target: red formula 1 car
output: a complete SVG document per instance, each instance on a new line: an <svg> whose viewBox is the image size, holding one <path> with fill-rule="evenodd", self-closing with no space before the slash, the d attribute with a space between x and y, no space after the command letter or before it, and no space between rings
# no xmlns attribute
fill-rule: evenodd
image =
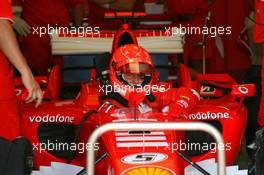
<svg viewBox="0 0 264 175"><path fill-rule="evenodd" d="M107 115L96 111L99 107L100 83L107 81L107 62L111 57L109 53L124 44L135 43L143 46L151 53L182 53L182 36L174 37L167 37L165 31L130 31L125 24L123 29L116 32L110 31L102 31L100 35L83 37L76 43L77 37L70 35L61 35L53 36L53 50L54 54L87 53L95 55L95 64L98 80L92 75L92 79L88 84L83 84L80 93L75 99L67 100L57 100L45 102L37 109L31 104L22 105L22 128L23 136L30 140L35 150L34 167L38 168L44 165L49 166L51 162L63 162L76 165L86 166L86 149L97 149L96 174L100 175L109 174L120 174L124 175L143 174L177 175L184 174L184 168L188 165L174 150L184 150L185 155L195 162L217 157L215 141L207 134L202 132L178 131L160 131L156 130L144 131L117 131L104 134L96 145L90 145L87 140L94 129L102 125L113 122L138 122L139 126L141 122L192 122L201 121L216 127L222 134L225 142L227 166L233 164L239 151L247 120L247 111L242 102L244 97L254 95L254 85L238 85L233 78L226 74L198 75L196 80L191 80L189 69L181 64L178 69L178 86L184 86L193 88L199 91L202 98L195 108L184 119L177 119L161 113L150 113L135 116L131 109L119 109L112 115ZM69 46L73 50L64 50ZM189 145L198 145L195 149ZM160 46L159 41L166 46ZM185 145L184 149L179 147Z"/></svg>

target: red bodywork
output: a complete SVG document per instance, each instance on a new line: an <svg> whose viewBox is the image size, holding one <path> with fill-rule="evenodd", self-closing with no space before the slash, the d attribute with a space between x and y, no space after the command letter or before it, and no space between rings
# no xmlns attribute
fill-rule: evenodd
<svg viewBox="0 0 264 175"><path fill-rule="evenodd" d="M43 133L40 128L44 125L55 125L78 126L81 120L86 113L91 110L99 108L98 94L99 88L95 81L91 83L83 86L81 94L77 99L68 101L63 101L43 103L37 110L32 104L22 106L23 119L22 121L23 135L34 145L39 149L35 151L35 167L42 165L49 165L51 161L65 162L85 166L86 157L84 153L77 154L72 160L60 158L55 156L50 152L44 149L40 151L39 143L41 142L40 138ZM191 111L186 119L175 119L161 113L151 113L144 116L140 116L138 122L145 121L173 122L190 121L204 121L208 123L217 121L221 126L222 134L226 144L226 150L227 164L231 166L239 152L247 120L247 111L241 102L236 102L235 96L227 95L218 99L207 99L201 100L197 106ZM177 174L183 174L184 167L189 165L179 157L178 157L174 149L176 144L180 145L181 142L186 141L185 132L159 131L154 132L162 132L163 134L152 135L153 130L150 134L130 134L126 133L123 137L128 137L132 138L136 136L143 138L148 136L165 137L165 141L159 141L159 142L168 144L164 146L148 146L130 147L117 147L117 136L115 132L105 134L101 139L100 149L98 155L102 154L106 152L108 156L97 164L96 169L96 174L107 174L110 165L113 168L115 173L118 174L132 167L136 167L136 164L130 164L122 163L122 158L128 155L143 153L156 153L163 154L169 157L165 160L157 163L144 165L144 167L164 167L171 170ZM81 131L78 143L85 143L93 130L98 126L121 119L125 121L134 121L132 113L126 113L121 117L117 117L98 113L91 116L85 123ZM199 161L216 157L215 149L199 155L192 157L192 160ZM66 132L59 136L55 133L49 137L54 140L53 136L59 138L65 136ZM59 116L55 122L54 116ZM72 120L67 120L68 115ZM63 119L58 119L62 116ZM47 129L47 135L49 134ZM124 131L119 133L125 133ZM142 140L138 142L144 142Z"/></svg>
<svg viewBox="0 0 264 175"><path fill-rule="evenodd" d="M86 143L89 136L95 128L107 123L127 121L135 122L134 115L127 109L121 109L114 115L107 115L103 113L92 114L84 123L76 141L76 129L87 112L99 109L99 98L100 92L99 81L95 80L91 80L88 84L83 84L80 94L74 100L57 100L59 87L55 81L58 77L51 80L52 75L48 81L54 82L47 86L49 93L54 92L48 87L55 87L55 96L49 94L49 98L54 100L48 102L44 102L39 108L35 108L33 104L25 104L21 106L22 118L22 132L24 137L28 138L35 148L35 157L34 164L36 168L42 165L50 165L50 162L63 162L85 166L86 161L85 150L78 147L78 153L74 152L70 155L71 151L62 149L54 146L65 142L71 144L72 142L76 145L83 143L88 145L87 149L97 146ZM244 97L252 95L254 88L252 85L244 85L238 86L234 79L226 74L221 74L199 75L195 81L191 80L189 69L183 65L180 65L178 73L178 85L193 88L200 92L202 99L191 112L190 111L186 118L176 119L162 113L154 112L139 116L137 122L156 121L162 122L203 121L216 126L222 134L226 145L226 160L228 165L232 165L239 152L247 120L247 111L242 102ZM99 149L97 153L98 158L105 153L108 155L96 164L96 174L100 175L107 174L120 174L124 175L129 174L134 171L158 171L170 174L175 174L179 175L184 173L184 169L188 164L177 155L174 149L177 144L192 142L193 136L199 132L189 133L182 131L150 131L146 132L138 131L131 132L125 131L117 131L104 134L99 141ZM197 153L191 156L192 160L199 161L211 158L216 158L216 153L213 147L207 151ZM132 163L124 158L127 156L133 156L133 154L137 154L134 161L143 160L144 163ZM113 47L114 51L119 37L115 37ZM157 162L155 157L164 156L164 157ZM239 91L241 86L243 90L248 89L247 93ZM48 142L53 143L53 146L47 148ZM214 142L207 139L208 145ZM146 157L146 154L152 154L153 157ZM121 36L122 30L115 35ZM133 36L133 32L129 31L127 32Z"/></svg>

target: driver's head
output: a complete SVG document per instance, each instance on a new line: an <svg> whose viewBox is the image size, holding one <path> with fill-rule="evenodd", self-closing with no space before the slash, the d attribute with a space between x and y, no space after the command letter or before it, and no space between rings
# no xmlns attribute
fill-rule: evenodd
<svg viewBox="0 0 264 175"><path fill-rule="evenodd" d="M112 61L111 59L110 66L110 78L112 86L116 86L124 88L123 89L127 88L125 91L119 90L118 91L124 98L128 100L129 96L129 89L126 87L142 87L146 85L150 85L152 81L154 70L154 66L151 58L147 51L141 47L137 45L133 44L130 44L119 47L113 54Z"/></svg>
<svg viewBox="0 0 264 175"><path fill-rule="evenodd" d="M129 73L126 73L122 74L122 77L125 82L127 82L127 84L134 86L140 86L144 81L144 76L146 75L142 74L137 74Z"/></svg>

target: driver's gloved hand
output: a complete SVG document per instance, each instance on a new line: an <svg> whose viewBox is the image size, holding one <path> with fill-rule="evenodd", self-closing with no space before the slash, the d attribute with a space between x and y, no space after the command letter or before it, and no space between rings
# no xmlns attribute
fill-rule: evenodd
<svg viewBox="0 0 264 175"><path fill-rule="evenodd" d="M187 113L189 109L188 110L188 106L189 106L187 101L182 100L178 100L180 101L173 102L169 104L169 109L168 113L169 115L177 118L182 118L180 117L186 116Z"/></svg>
<svg viewBox="0 0 264 175"><path fill-rule="evenodd" d="M173 88L164 93L163 97L163 106L167 106L169 107L168 111L169 115L171 115L177 117L181 116L181 114L187 114L189 110L191 110L196 104L199 100L200 99L199 95L195 90L183 87L177 89L175 88Z"/></svg>

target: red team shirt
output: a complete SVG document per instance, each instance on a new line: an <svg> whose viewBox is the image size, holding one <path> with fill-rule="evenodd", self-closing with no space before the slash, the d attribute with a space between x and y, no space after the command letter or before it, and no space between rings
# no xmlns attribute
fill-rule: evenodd
<svg viewBox="0 0 264 175"><path fill-rule="evenodd" d="M69 7L73 7L76 5L80 4L84 4L84 0L13 0L12 3L15 6L22 6L23 8L23 17L28 24L32 27L33 26L45 26L49 25L68 26L69 22L69 10L67 5L69 5Z"/></svg>
<svg viewBox="0 0 264 175"><path fill-rule="evenodd" d="M264 0L255 0L255 20L256 22L254 26L254 41L263 45L264 41ZM258 117L258 122L259 126L263 127L264 125L264 93L262 93L261 98L260 107ZM262 71L261 76L262 92L264 92L264 57L262 54Z"/></svg>
<svg viewBox="0 0 264 175"><path fill-rule="evenodd" d="M256 23L254 27L254 39L256 43L263 43L264 41L264 0L255 0L255 19Z"/></svg>
<svg viewBox="0 0 264 175"><path fill-rule="evenodd" d="M13 70L11 65L4 55L0 49L0 137L10 140L14 139L20 135L19 117L14 87L13 76ZM18 5L23 6L23 15L27 22L32 26L42 26L48 24L57 24L63 26L67 26L69 22L69 15L67 7L64 0L12 0L13 5ZM11 0L0 0L0 19L5 19L10 21L10 23L13 23L12 19ZM35 56L33 53L34 59L36 55L41 55L42 52L37 52L43 50L43 54L48 54L46 50L40 47L44 47L37 44L37 50ZM78 4L83 2L83 0L70 0L71 4ZM29 46L33 45L41 42L37 41L35 42L30 42ZM35 50L30 47L29 54L31 54ZM48 46L50 41L44 38L44 39Z"/></svg>
<svg viewBox="0 0 264 175"><path fill-rule="evenodd" d="M22 52L26 58L30 67L39 75L48 75L48 70L53 62L53 58L51 54L50 38L48 34L40 36L35 33L34 35L33 32L39 27L46 27L49 25L53 27L57 26L61 26L65 27L69 25L70 20L69 13L69 6L71 8L79 4L83 4L84 0L12 0L13 6L23 6L23 12L22 14L24 19L32 28L30 34L22 40L21 47Z"/></svg>
<svg viewBox="0 0 264 175"><path fill-rule="evenodd" d="M0 49L0 137L4 137L5 139L12 140L19 135L19 118L16 99L15 95L13 77L13 72L12 67ZM12 22L12 17L11 4L10 0L0 0L0 19L6 19Z"/></svg>

